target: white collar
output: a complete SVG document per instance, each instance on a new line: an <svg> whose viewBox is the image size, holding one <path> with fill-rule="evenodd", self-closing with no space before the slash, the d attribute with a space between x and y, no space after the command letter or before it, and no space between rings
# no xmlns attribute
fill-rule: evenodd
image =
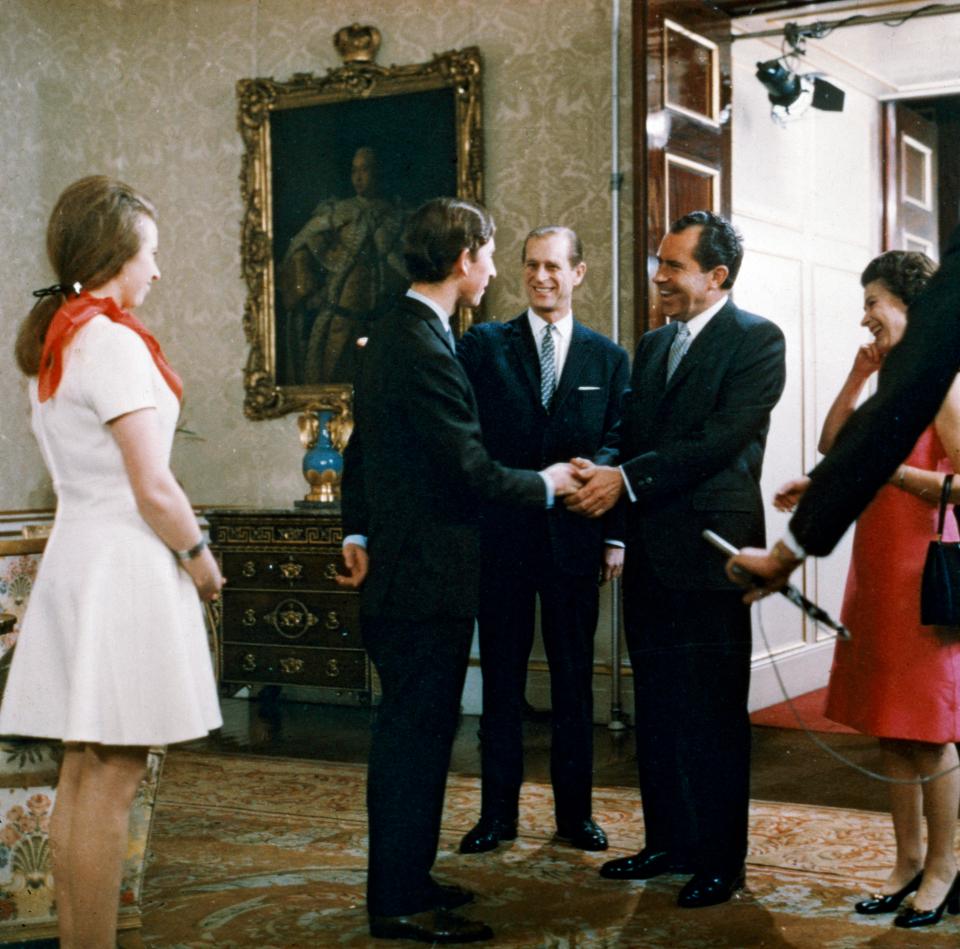
<svg viewBox="0 0 960 949"><path fill-rule="evenodd" d="M707 309L686 321L686 326L690 333L691 342L705 327L708 323L725 305L729 298L729 295L724 294L717 302Z"/></svg>
<svg viewBox="0 0 960 949"><path fill-rule="evenodd" d="M449 331L451 316L440 305L430 298L410 288L404 294L410 298L418 301L430 308L437 316L440 320L445 331Z"/></svg>
<svg viewBox="0 0 960 949"><path fill-rule="evenodd" d="M573 323L573 315L571 310L568 313L552 324L563 341L567 341L572 337ZM539 339L543 332L544 328L549 322L545 320L533 311L532 308L528 308L527 313L528 322L535 339Z"/></svg>

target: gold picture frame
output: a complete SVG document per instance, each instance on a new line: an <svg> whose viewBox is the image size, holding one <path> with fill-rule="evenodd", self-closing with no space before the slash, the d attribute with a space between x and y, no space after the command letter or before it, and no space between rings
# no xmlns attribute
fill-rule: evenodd
<svg viewBox="0 0 960 949"><path fill-rule="evenodd" d="M237 84L239 126L245 147L241 175L243 206L241 260L247 295L242 324L250 347L244 375L244 414L253 420L276 417L311 406L342 408L351 393L349 363L363 329L362 310L343 306L332 295L348 283L340 251L329 250L330 235L360 206L367 215L371 201L361 165L374 162L374 179L387 184L374 194L385 224L368 226L383 257L375 266L394 283L403 270L398 241L403 216L429 197L455 192L455 196L482 202L481 57L476 47L440 53L427 63L382 67L372 61L380 36L374 27L352 26L338 32L335 42L345 63L321 76L299 73L283 83L269 78L241 79ZM373 284L367 279L357 281L356 300ZM317 272L304 274L303 260L312 261ZM472 317L461 313L461 331ZM356 196L345 197L352 184Z"/></svg>

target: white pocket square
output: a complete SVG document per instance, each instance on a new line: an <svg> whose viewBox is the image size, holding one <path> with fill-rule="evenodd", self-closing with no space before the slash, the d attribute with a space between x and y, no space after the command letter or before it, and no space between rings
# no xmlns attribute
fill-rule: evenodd
<svg viewBox="0 0 960 949"><path fill-rule="evenodd" d="M577 391L599 391L601 387L597 386L579 386Z"/></svg>

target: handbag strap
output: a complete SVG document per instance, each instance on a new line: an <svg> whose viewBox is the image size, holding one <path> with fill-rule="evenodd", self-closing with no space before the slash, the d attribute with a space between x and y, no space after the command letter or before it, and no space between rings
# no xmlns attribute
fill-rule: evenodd
<svg viewBox="0 0 960 949"><path fill-rule="evenodd" d="M937 538L941 540L945 522L946 511L952 488L953 474L950 473L945 475L942 487L939 506L937 529Z"/></svg>

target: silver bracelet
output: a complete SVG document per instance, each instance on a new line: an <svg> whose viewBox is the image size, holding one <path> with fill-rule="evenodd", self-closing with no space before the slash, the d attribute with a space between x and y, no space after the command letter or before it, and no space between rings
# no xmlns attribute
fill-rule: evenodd
<svg viewBox="0 0 960 949"><path fill-rule="evenodd" d="M201 537L197 544L188 549L179 551L173 551L174 555L179 561L184 562L194 559L199 556L206 547L208 543L205 537Z"/></svg>

